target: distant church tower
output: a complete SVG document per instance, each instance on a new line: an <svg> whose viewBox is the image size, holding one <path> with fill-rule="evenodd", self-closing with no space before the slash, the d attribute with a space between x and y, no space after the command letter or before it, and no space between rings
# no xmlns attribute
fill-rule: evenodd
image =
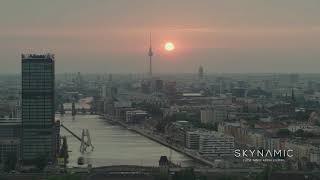
<svg viewBox="0 0 320 180"><path fill-rule="evenodd" d="M148 53L149 59L149 76L152 77L152 58L153 54L152 45L151 38L151 34L150 32L150 36L149 49Z"/></svg>
<svg viewBox="0 0 320 180"><path fill-rule="evenodd" d="M198 70L198 78L199 80L203 80L204 76L204 70L202 66L200 66Z"/></svg>

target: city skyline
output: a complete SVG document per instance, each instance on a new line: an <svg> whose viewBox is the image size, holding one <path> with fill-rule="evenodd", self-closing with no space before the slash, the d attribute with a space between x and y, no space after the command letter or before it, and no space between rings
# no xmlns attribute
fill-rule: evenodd
<svg viewBox="0 0 320 180"><path fill-rule="evenodd" d="M153 62L153 73L196 73L199 66L203 65L206 73L255 73L259 72L274 73L282 72L287 73L316 73L320 64L319 42L320 28L318 7L320 2L311 0L303 2L297 0L269 1L215 1L203 0L199 2L189 1L170 1L152 2L141 0L134 3L127 1L96 1L92 2L82 1L58 1L52 2L46 1L32 0L27 2L13 1L4 1L0 9L0 44L1 50L0 57L2 65L1 73L19 73L19 58L21 53L43 53L48 52L56 54L57 73L71 72L98 73L148 73L148 60L149 32L152 32L154 53ZM168 41L173 42L176 48L173 52L166 52L163 45Z"/></svg>
<svg viewBox="0 0 320 180"><path fill-rule="evenodd" d="M320 179L320 71L320 18L320 0L239 0L163 0L159 1L141 0L30 0L26 1L12 0L2 0L0 9L0 180L33 179L60 180L64 179L111 180L137 179L142 180L247 180Z"/></svg>

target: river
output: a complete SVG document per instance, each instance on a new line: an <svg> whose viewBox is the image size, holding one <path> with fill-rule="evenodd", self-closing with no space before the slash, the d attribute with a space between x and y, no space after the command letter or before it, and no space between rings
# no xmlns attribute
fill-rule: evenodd
<svg viewBox="0 0 320 180"><path fill-rule="evenodd" d="M69 162L68 166L73 167L77 166L77 160L80 156L84 157L86 163L90 163L94 167L116 165L131 165L154 166L158 166L158 163L160 156L164 155L169 158L171 153L171 161L184 167L195 166L196 162L188 157L180 153L170 149L147 138L141 135L126 129L117 125L113 125L96 115L78 115L73 118L70 114L66 114L63 116L57 115L57 118L68 128L79 136L81 137L82 129L86 128L89 130L93 146L94 146L94 151L83 154L79 152L80 142L65 130L61 128L61 135L67 136L69 150L71 151L69 154Z"/></svg>

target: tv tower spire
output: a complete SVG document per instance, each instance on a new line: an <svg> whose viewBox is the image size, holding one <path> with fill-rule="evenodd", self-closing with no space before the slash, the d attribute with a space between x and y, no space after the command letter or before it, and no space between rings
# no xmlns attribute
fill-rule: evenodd
<svg viewBox="0 0 320 180"><path fill-rule="evenodd" d="M152 77L152 55L153 57L152 45L151 32L150 33L150 38L149 36L150 40L149 45L149 50L148 54L149 58L149 76Z"/></svg>

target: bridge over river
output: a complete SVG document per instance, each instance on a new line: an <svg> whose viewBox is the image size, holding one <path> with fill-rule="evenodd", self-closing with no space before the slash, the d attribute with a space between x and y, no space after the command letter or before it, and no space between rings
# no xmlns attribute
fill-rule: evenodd
<svg viewBox="0 0 320 180"><path fill-rule="evenodd" d="M136 133L117 125L113 125L96 115L76 115L74 118L68 113L63 116L57 115L57 118L60 119L64 126L68 127L71 131L80 136L84 128L88 129L90 132L92 143L95 148L93 152L88 152L83 154L79 152L80 145L80 141L64 129L61 129L61 134L67 136L69 149L71 150L69 159L70 163L67 165L70 167L78 167L77 161L80 156L84 157L85 165L90 164L94 167L107 166L127 165L150 166L158 166L158 162L161 156L167 156L174 163L182 166L183 167L202 166L190 158L184 155Z"/></svg>

